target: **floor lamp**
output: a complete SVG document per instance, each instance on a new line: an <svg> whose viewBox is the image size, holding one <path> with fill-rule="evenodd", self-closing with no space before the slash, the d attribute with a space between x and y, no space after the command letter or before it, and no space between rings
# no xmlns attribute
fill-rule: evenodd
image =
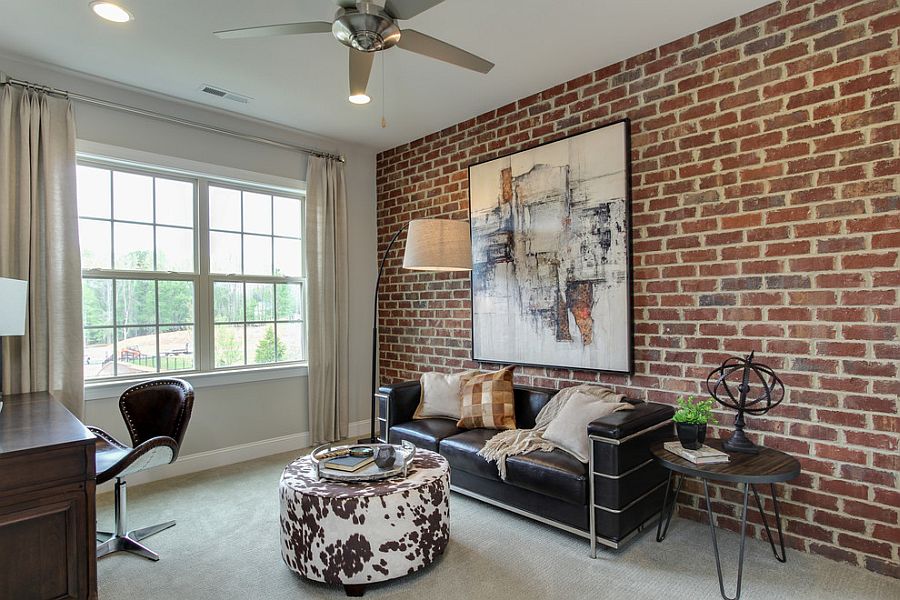
<svg viewBox="0 0 900 600"><path fill-rule="evenodd" d="M385 262L398 238L404 230L408 231L406 239L403 268L410 270L429 271L471 271L472 265L469 223L465 221L444 219L417 219L403 225L392 238L381 260L375 287L372 360L371 415L370 442L376 442L376 408L378 341L378 303L380 287Z"/></svg>
<svg viewBox="0 0 900 600"><path fill-rule="evenodd" d="M7 278L0 278L0 337L7 336L20 336L25 334L25 320L27 301L27 281ZM3 369L2 348L2 340L0 340L0 410L2 410L2 373Z"/></svg>

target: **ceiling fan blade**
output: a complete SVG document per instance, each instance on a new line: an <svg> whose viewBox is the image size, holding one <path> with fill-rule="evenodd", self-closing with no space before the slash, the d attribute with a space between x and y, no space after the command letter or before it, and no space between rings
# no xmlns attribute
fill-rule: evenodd
<svg viewBox="0 0 900 600"><path fill-rule="evenodd" d="M387 0L385 4L385 9L393 18L403 20L412 18L421 13L443 2L443 0Z"/></svg>
<svg viewBox="0 0 900 600"><path fill-rule="evenodd" d="M221 39L251 38L258 37L267 37L287 35L317 33L330 33L332 30L332 24L327 22L303 22L301 23L293 23L235 29L214 32L214 34Z"/></svg>
<svg viewBox="0 0 900 600"><path fill-rule="evenodd" d="M368 82L374 58L374 52L364 52L349 48L349 75L350 95L365 95Z"/></svg>
<svg viewBox="0 0 900 600"><path fill-rule="evenodd" d="M494 64L486 60L440 40L410 29L403 29L398 46L405 50L420 54L485 74L493 68Z"/></svg>

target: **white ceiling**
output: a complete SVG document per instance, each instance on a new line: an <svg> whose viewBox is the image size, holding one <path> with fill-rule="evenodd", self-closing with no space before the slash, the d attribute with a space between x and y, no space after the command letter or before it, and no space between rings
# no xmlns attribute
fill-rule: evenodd
<svg viewBox="0 0 900 600"><path fill-rule="evenodd" d="M336 139L355 141L381 150L396 146L509 102L657 46L768 3L761 0L449 0L402 24L439 38L493 61L497 66L486 76L393 48L384 53L386 98L382 98L381 66L377 59L369 86L372 103L361 107L347 103L347 50L328 34L222 41L211 35L216 30L276 23L332 19L336 7L330 0L120 0L135 16L135 22L120 26L97 19L88 8L89 0L0 0L0 50L190 101L210 105ZM254 98L246 106L199 93L200 84L210 84ZM382 106L389 126L380 128Z"/></svg>

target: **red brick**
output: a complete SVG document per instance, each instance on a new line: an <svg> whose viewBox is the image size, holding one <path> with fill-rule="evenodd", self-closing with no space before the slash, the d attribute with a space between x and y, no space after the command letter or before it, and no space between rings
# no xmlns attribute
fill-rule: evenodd
<svg viewBox="0 0 900 600"><path fill-rule="evenodd" d="M755 350L785 379L790 396L771 416L752 419L751 428L761 443L799 455L805 472L787 487L784 504L789 545L895 576L899 495L895 490L900 419L897 413L900 262L898 107L896 32L900 17L893 0L785 0L553 87L377 155L376 173L379 254L403 221L428 216L468 217L468 166L624 117L631 117L635 375L630 377L561 368L519 367L516 382L558 388L585 381L608 385L633 397L672 403L679 393L699 393L709 368L731 355ZM381 379L389 382L417 378L421 371L496 367L470 361L471 323L468 276L406 273L397 255L387 261L381 310ZM737 527L735 489L715 486L715 506L725 527ZM695 483L684 497L695 519L701 516ZM730 429L729 412L718 410L722 433ZM752 533L762 534L755 514Z"/></svg>
<svg viewBox="0 0 900 600"><path fill-rule="evenodd" d="M838 544L843 547L857 550L866 554L871 554L884 557L891 557L891 548L890 544L869 539L842 533L838 535Z"/></svg>

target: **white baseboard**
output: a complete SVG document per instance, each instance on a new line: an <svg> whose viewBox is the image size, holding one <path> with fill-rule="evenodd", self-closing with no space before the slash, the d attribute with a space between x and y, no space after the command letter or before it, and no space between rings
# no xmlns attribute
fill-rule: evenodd
<svg viewBox="0 0 900 600"><path fill-rule="evenodd" d="M127 479L129 487L238 463L290 451L306 448L311 445L309 431L294 434L181 456L174 463L129 475ZM369 434L370 422L366 420L349 423L349 435L350 439ZM98 493L112 492L114 484L112 480L97 487Z"/></svg>

